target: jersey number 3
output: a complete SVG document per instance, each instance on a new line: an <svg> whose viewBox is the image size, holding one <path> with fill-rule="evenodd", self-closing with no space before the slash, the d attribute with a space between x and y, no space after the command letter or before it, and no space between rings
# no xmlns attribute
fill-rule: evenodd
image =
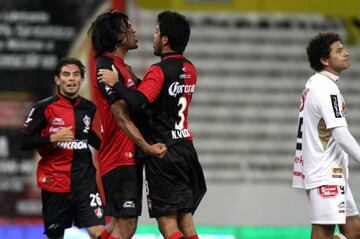
<svg viewBox="0 0 360 239"><path fill-rule="evenodd" d="M187 102L186 98L182 96L182 97L179 98L178 106L180 106L180 108L178 112L178 116L180 119L178 123L175 123L175 129L180 130L182 130L184 127L185 117L184 112L187 107Z"/></svg>

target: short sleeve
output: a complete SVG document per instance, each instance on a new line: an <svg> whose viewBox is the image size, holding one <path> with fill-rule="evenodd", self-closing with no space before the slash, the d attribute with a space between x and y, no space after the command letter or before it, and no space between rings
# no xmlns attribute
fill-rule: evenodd
<svg viewBox="0 0 360 239"><path fill-rule="evenodd" d="M159 96L164 82L164 75L162 70L160 66L156 65L153 65L147 70L143 80L140 84L137 89L139 91L146 96L149 102L151 103L155 101Z"/></svg>
<svg viewBox="0 0 360 239"><path fill-rule="evenodd" d="M326 124L327 129L344 126L347 126L347 122L345 116L346 106L345 108L345 103L340 93L334 90L328 90L321 92L318 96L318 105L320 112L321 116L324 120Z"/></svg>

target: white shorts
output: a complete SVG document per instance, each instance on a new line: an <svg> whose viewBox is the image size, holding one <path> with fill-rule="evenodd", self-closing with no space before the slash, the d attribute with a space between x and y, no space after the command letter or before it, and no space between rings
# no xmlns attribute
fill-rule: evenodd
<svg viewBox="0 0 360 239"><path fill-rule="evenodd" d="M307 190L306 191L310 203L311 213L311 223L314 224L333 224L333 225L346 223L346 217L358 215L359 213L349 186L327 185Z"/></svg>

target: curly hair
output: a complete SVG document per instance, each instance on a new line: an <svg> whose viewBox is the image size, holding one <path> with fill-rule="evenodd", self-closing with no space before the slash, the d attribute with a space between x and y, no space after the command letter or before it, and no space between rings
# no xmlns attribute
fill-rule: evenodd
<svg viewBox="0 0 360 239"><path fill-rule="evenodd" d="M63 66L73 64L71 65L76 65L79 67L80 71L81 77L84 78L85 71L85 67L82 63L81 61L76 58L68 57L64 57L59 60L55 68L54 73L55 76L60 76L60 72L61 72Z"/></svg>
<svg viewBox="0 0 360 239"><path fill-rule="evenodd" d="M88 31L88 36L91 38L93 50L94 50L97 57L102 56L106 52L111 52L115 50L116 46L120 45L122 40L127 32L130 26L129 19L127 15L119 11L113 10L109 10L104 13L98 16L94 22L91 25Z"/></svg>
<svg viewBox="0 0 360 239"><path fill-rule="evenodd" d="M330 54L331 49L331 45L335 42L338 41L342 42L340 37L337 33L331 32L320 32L320 33L310 40L306 49L308 59L311 68L318 72L322 70L323 70L324 66L321 62L321 58L328 58Z"/></svg>
<svg viewBox="0 0 360 239"><path fill-rule="evenodd" d="M179 53L183 53L186 47L189 40L190 34L190 25L189 21L185 17L185 16L173 11L164 11L158 14L157 21L159 28L160 32L160 36L166 36L168 37L171 49Z"/></svg>

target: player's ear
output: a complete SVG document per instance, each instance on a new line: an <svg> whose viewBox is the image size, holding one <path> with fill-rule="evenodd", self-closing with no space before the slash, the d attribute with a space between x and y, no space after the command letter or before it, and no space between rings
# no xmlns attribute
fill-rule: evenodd
<svg viewBox="0 0 360 239"><path fill-rule="evenodd" d="M321 57L323 58L320 58L320 62L325 66L328 66L329 64L329 59L325 57Z"/></svg>
<svg viewBox="0 0 360 239"><path fill-rule="evenodd" d="M54 80L57 86L61 85L60 84L60 78L59 77L55 75L54 78Z"/></svg>

